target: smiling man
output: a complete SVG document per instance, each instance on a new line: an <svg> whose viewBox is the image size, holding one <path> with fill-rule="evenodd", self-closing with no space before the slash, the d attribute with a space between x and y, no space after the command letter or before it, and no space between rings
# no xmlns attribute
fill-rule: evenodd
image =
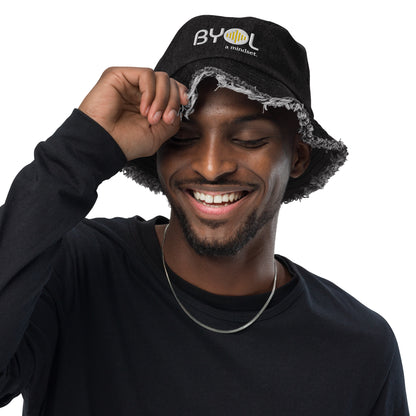
<svg viewBox="0 0 416 416"><path fill-rule="evenodd" d="M15 395L24 394L24 415L277 415L344 416L408 415L403 373L396 339L385 320L333 284L273 252L280 204L300 199L323 187L346 159L346 145L330 137L314 118L310 101L308 65L304 48L282 27L259 19L200 16L184 24L155 68L109 68L81 104L51 138L37 146L34 161L19 173L0 212L0 405L6 405ZM159 217L146 221L139 217L89 220L84 218L95 202L97 185L120 171L151 190L164 193L172 206L170 219Z"/></svg>
<svg viewBox="0 0 416 416"><path fill-rule="evenodd" d="M285 109L265 111L258 102L249 100L246 96L227 88L216 89L216 80L207 77L198 87L198 99L195 110L188 121L183 121L179 132L159 150L157 160L158 174L164 191L172 207L169 230L166 234L166 257L170 266L189 282L210 292L228 295L241 295L268 292L272 286L275 266L273 252L278 213L282 202L289 177L298 177L306 169L309 159L309 147L299 139L297 124L292 113ZM280 283L288 282L284 267L280 266ZM162 242L162 233L165 227L156 227Z"/></svg>

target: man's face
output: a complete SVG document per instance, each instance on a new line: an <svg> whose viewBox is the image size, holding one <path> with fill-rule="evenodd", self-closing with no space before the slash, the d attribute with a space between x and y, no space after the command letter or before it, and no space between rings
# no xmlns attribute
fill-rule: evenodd
<svg viewBox="0 0 416 416"><path fill-rule="evenodd" d="M234 255L253 239L262 239L268 232L274 235L278 213L291 172L295 134L288 134L287 119L284 123L274 113L264 112L260 104L249 100L246 96L227 89L215 90L215 84L208 80L200 85L197 105L189 120L184 120L177 135L164 144L158 153L158 172L162 186L172 207L171 224L178 221L189 243L200 255L217 256Z"/></svg>

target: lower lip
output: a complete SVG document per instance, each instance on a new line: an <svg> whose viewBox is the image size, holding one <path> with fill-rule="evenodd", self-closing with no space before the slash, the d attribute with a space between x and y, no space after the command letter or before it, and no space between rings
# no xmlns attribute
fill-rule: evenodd
<svg viewBox="0 0 416 416"><path fill-rule="evenodd" d="M200 201L196 200L193 196L186 192L187 197L189 198L192 205L197 211L203 214L208 215L212 217L216 217L225 216L241 206L244 202L248 196L247 194L236 202L231 203L227 205L220 205L212 206L206 205Z"/></svg>

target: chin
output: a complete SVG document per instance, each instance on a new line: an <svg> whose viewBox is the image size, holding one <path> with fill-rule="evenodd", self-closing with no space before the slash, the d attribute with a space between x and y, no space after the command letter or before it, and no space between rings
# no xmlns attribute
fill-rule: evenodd
<svg viewBox="0 0 416 416"><path fill-rule="evenodd" d="M185 214L180 210L176 209L172 206L173 211L178 219L188 243L193 249L197 253L202 256L215 257L225 257L234 256L238 253L251 241L256 237L261 229L271 223L276 214L276 211L263 213L259 218L255 211L247 217L246 221L241 224L229 238L220 240L214 237L210 238L206 237L201 238L200 233L195 231ZM204 224L214 230L220 228L223 224L219 222L214 222L211 224ZM210 234L216 234L214 232Z"/></svg>

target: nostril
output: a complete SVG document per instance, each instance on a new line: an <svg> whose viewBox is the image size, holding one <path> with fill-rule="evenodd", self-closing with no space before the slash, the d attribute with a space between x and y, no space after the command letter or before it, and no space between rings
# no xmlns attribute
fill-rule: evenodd
<svg viewBox="0 0 416 416"><path fill-rule="evenodd" d="M230 160L225 160L221 158L213 158L209 159L205 158L201 158L194 162L192 165L193 170L201 176L208 181L212 182L217 181L222 177L233 173L237 170L238 166L237 162Z"/></svg>

